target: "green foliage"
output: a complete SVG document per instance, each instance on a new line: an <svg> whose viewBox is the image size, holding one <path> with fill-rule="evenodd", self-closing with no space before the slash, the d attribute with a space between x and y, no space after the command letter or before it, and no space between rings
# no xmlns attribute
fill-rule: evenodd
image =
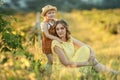
<svg viewBox="0 0 120 80"><path fill-rule="evenodd" d="M41 68L41 59L38 59L36 60L33 54L28 51L27 50L27 46L24 46L23 48L22 41L24 41L20 33L19 35L19 32L15 31L13 27L12 26L12 22L16 22L17 21L16 18L10 17L6 15L1 14L0 17L0 54L1 52L0 57L0 69L2 69L4 71L9 71L9 74L8 72L2 73L0 70L0 79L13 80L22 80L20 79L27 80L29 78L31 80L35 80L35 75L39 77L40 72L38 71L45 70ZM9 70L5 70L1 68L4 67L8 69ZM24 77L22 76L24 73ZM13 54L10 54L11 53ZM4 75L1 75L2 74ZM31 75L33 76L30 76ZM1 77L2 76L4 77Z"/></svg>
<svg viewBox="0 0 120 80"><path fill-rule="evenodd" d="M10 22L5 21L2 17L2 15L0 15L0 34L8 24Z"/></svg>
<svg viewBox="0 0 120 80"><path fill-rule="evenodd" d="M22 50L21 39L19 34L15 35L16 34L9 33L6 31L4 32L3 33L2 40L4 44L4 46L8 46L10 48L14 49L21 48Z"/></svg>
<svg viewBox="0 0 120 80"><path fill-rule="evenodd" d="M20 48L22 49L22 44L21 44L21 36L19 34L14 34L12 33L13 30L12 29L10 24L10 21L5 20L3 17L5 17L5 15L0 15L0 22L1 24L0 24L0 34L1 34L1 41L2 41L2 45L0 46L0 48L2 48L1 51L11 51L11 50L15 50L15 49ZM2 16L4 16L2 17ZM6 17L6 18L8 18Z"/></svg>

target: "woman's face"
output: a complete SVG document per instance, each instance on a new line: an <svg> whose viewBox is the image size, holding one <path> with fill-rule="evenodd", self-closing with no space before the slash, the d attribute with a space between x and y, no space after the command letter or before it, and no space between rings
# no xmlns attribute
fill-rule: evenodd
<svg viewBox="0 0 120 80"><path fill-rule="evenodd" d="M46 17L49 19L54 19L55 17L56 11L54 10L50 10L46 13Z"/></svg>
<svg viewBox="0 0 120 80"><path fill-rule="evenodd" d="M66 36L66 29L63 25L59 23L59 24L56 25L56 31L57 35L61 38L65 38Z"/></svg>

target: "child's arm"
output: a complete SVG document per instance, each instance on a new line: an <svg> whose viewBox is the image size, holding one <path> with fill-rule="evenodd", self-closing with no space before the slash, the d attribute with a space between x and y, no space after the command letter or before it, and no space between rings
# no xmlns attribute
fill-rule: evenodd
<svg viewBox="0 0 120 80"><path fill-rule="evenodd" d="M48 30L48 26L47 23L45 23L41 25L42 27L42 29L46 37L50 39L59 41L60 42L64 42L62 40L57 37L50 34L49 34Z"/></svg>

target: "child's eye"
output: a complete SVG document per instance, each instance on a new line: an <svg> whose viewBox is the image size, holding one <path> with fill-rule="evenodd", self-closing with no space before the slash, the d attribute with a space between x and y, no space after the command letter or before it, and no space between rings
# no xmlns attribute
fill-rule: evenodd
<svg viewBox="0 0 120 80"><path fill-rule="evenodd" d="M50 12L54 14L56 13L54 12Z"/></svg>

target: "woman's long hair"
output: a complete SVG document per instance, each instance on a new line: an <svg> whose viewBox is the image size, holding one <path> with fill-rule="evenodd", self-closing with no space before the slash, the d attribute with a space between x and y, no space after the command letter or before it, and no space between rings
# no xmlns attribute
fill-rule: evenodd
<svg viewBox="0 0 120 80"><path fill-rule="evenodd" d="M55 26L54 25L55 36L59 37L56 32L56 26L59 24L61 24L65 27L66 31L66 40L68 41L70 39L70 35L71 33L69 29L69 27L66 21L62 20L57 20Z"/></svg>

